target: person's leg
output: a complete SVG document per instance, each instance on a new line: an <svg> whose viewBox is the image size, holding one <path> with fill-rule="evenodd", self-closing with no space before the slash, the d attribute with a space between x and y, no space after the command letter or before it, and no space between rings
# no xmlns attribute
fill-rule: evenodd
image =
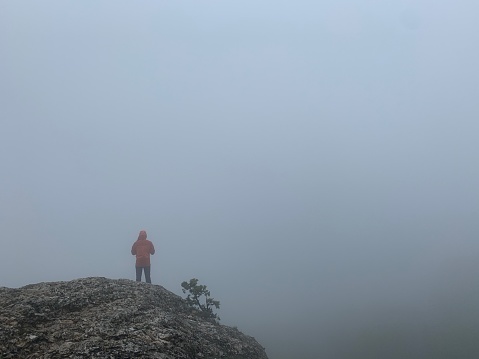
<svg viewBox="0 0 479 359"><path fill-rule="evenodd" d="M150 275L151 271L150 268L151 270L150 266L146 266L148 267L144 267L145 274L145 278L147 283L151 283L151 279Z"/></svg>
<svg viewBox="0 0 479 359"><path fill-rule="evenodd" d="M137 282L141 282L142 270L144 268L140 267L135 267L136 269L136 280Z"/></svg>

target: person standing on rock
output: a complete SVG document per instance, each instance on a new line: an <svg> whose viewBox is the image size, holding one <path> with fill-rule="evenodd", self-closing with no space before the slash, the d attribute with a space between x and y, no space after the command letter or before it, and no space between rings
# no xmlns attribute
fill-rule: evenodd
<svg viewBox="0 0 479 359"><path fill-rule="evenodd" d="M150 274L151 272L150 257L150 253L152 256L155 252L155 250L152 242L146 239L147 235L145 230L141 230L139 234L138 238L134 243L131 250L132 255L136 255L136 281L141 282L142 273L144 270L145 278L147 283L151 283L151 278Z"/></svg>

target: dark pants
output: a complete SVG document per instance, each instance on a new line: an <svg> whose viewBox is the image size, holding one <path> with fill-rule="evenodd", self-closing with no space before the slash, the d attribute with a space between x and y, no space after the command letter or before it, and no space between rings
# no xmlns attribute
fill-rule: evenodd
<svg viewBox="0 0 479 359"><path fill-rule="evenodd" d="M147 283L151 283L150 270L150 266L146 266L148 267L136 267L136 281L140 282L141 280L142 274L142 270L144 270L145 274L145 278Z"/></svg>

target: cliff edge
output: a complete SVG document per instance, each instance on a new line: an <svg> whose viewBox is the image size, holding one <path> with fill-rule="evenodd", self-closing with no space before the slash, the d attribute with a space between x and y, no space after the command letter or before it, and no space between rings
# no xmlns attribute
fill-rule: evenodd
<svg viewBox="0 0 479 359"><path fill-rule="evenodd" d="M254 338L245 335L236 329L206 320L189 307L182 298L159 286L122 279L116 280L95 277L62 282L54 282L31 284L17 289L0 287L0 358L112 358L211 359L267 359L265 351Z"/></svg>

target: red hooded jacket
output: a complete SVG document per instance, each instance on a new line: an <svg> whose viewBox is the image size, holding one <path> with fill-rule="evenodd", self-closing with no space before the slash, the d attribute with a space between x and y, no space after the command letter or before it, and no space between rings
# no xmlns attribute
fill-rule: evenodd
<svg viewBox="0 0 479 359"><path fill-rule="evenodd" d="M139 235L137 241L135 241L132 247L131 251L132 255L136 255L136 267L146 267L150 266L150 253L152 256L155 252L154 246L153 246L152 242L146 239L147 237L146 231L142 230Z"/></svg>

